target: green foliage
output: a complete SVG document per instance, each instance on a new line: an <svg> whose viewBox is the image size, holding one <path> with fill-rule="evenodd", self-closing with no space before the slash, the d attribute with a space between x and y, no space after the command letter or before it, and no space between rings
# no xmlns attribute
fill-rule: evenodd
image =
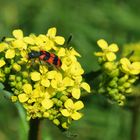
<svg viewBox="0 0 140 140"><path fill-rule="evenodd" d="M75 48L83 56L80 60L86 72L90 72L99 68L97 61L93 53L98 50L96 43L97 39L103 38L111 42L117 42L120 47L126 43L139 41L140 33L140 17L139 19L140 7L139 9L140 1L138 0L129 1L121 0L99 0L101 1L93 0L81 0L77 1L73 0L69 1L63 0L39 0L41 1L33 0L24 1L16 0L0 0L1 9L0 10L0 39L4 36L9 36L14 28L19 28L23 29L26 34L33 32L34 33L46 33L46 30L50 27L55 26L58 28L58 32L67 38L72 32L73 38L71 43ZM84 113L85 117L77 123L72 126L71 131L74 133L78 133L78 137L72 139L91 140L89 139L102 140L128 140L130 137L132 114L131 110L126 110L110 105L103 100L103 98L92 96L93 100L88 100L86 107L87 108ZM1 94L0 95L0 106L1 110L0 117L0 136L1 140L14 140L16 139L23 140L27 137L25 133L24 128L27 129L26 124L22 124L22 119L19 119L19 115L16 109L10 101ZM43 140L54 140L57 138L63 140L67 139L58 129L53 127L49 122L44 122L42 130L44 136ZM97 82L97 78L92 86L96 89ZM138 125L138 131L140 128L140 118L137 123ZM140 87L134 87L138 94ZM24 121L24 116L22 110L22 116ZM135 100L133 100L133 104L135 104Z"/></svg>

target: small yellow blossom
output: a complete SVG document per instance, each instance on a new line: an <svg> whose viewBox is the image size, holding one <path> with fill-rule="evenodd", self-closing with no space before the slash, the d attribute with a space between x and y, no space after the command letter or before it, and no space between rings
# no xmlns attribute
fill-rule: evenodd
<svg viewBox="0 0 140 140"><path fill-rule="evenodd" d="M10 59L14 58L15 56L15 50L13 49L8 49L5 54L5 58Z"/></svg>
<svg viewBox="0 0 140 140"><path fill-rule="evenodd" d="M120 61L122 71L129 74L134 75L136 75L140 73L140 62L135 62L131 63L129 59L125 58L122 58Z"/></svg>
<svg viewBox="0 0 140 140"><path fill-rule="evenodd" d="M63 45L65 41L65 39L64 38L60 36L56 36L56 28L54 26L52 29L51 27L48 31L47 36L59 45Z"/></svg>
<svg viewBox="0 0 140 140"><path fill-rule="evenodd" d="M82 116L82 114L76 111L83 109L82 108L84 107L84 103L83 105L82 101L78 101L74 103L71 99L68 99L64 104L64 105L66 109L62 109L61 112L63 116L70 117L75 120L77 120L81 118Z"/></svg>
<svg viewBox="0 0 140 140"><path fill-rule="evenodd" d="M24 94L19 94L18 97L20 102L23 103L27 101L28 100L28 96L27 95L23 93Z"/></svg>
<svg viewBox="0 0 140 140"><path fill-rule="evenodd" d="M108 44L104 39L101 39L97 41L98 46L102 49L102 52L96 52L95 55L98 56L103 57L104 61L107 61L105 60L110 61L114 61L116 58L115 51L116 53L119 49L116 43L115 45L114 43L109 45Z"/></svg>
<svg viewBox="0 0 140 140"><path fill-rule="evenodd" d="M32 72L31 75L31 79L34 81L39 81L41 77L40 78L40 73L38 72Z"/></svg>

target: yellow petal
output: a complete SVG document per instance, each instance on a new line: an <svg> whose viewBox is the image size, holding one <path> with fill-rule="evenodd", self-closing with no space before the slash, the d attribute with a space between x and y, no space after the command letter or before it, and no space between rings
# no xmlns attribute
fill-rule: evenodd
<svg viewBox="0 0 140 140"><path fill-rule="evenodd" d="M86 82L82 82L81 87L87 91L88 92L90 92L90 87Z"/></svg>
<svg viewBox="0 0 140 140"><path fill-rule="evenodd" d="M24 84L23 87L22 87L24 92L28 94L31 94L32 90L32 88L31 84Z"/></svg>
<svg viewBox="0 0 140 140"><path fill-rule="evenodd" d="M13 42L12 40L12 45L14 48L23 49L27 49L27 44L22 40L14 40Z"/></svg>
<svg viewBox="0 0 140 140"><path fill-rule="evenodd" d="M66 100L66 102L64 104L65 107L68 108L73 108L73 104L74 105L72 100L70 99Z"/></svg>
<svg viewBox="0 0 140 140"><path fill-rule="evenodd" d="M72 55L76 56L81 57L81 56L74 48L70 48L70 51Z"/></svg>
<svg viewBox="0 0 140 140"><path fill-rule="evenodd" d="M121 64L129 66L130 65L132 64L130 62L129 59L125 58L122 58L120 61Z"/></svg>
<svg viewBox="0 0 140 140"><path fill-rule="evenodd" d="M11 49L10 49L6 51L5 56L7 59L11 59L15 57L15 50Z"/></svg>
<svg viewBox="0 0 140 140"><path fill-rule="evenodd" d="M50 109L53 105L53 101L49 99L44 99L41 103L44 108L46 109Z"/></svg>
<svg viewBox="0 0 140 140"><path fill-rule="evenodd" d="M65 77L63 80L64 86L73 86L74 85L74 81L70 78L69 77Z"/></svg>
<svg viewBox="0 0 140 140"><path fill-rule="evenodd" d="M57 74L57 72L53 70L51 72L50 70L47 74L47 78L50 79L54 79L56 74Z"/></svg>
<svg viewBox="0 0 140 140"><path fill-rule="evenodd" d="M34 45L35 43L34 39L31 37L24 37L24 39L23 39L25 43L29 44Z"/></svg>
<svg viewBox="0 0 140 140"><path fill-rule="evenodd" d="M72 97L76 99L79 99L81 94L81 92L79 88L73 88L72 91Z"/></svg>
<svg viewBox="0 0 140 140"><path fill-rule="evenodd" d="M54 26L52 29L51 27L48 31L47 36L52 37L50 38L54 38L56 34L56 28Z"/></svg>
<svg viewBox="0 0 140 140"><path fill-rule="evenodd" d="M15 30L14 30L12 34L13 34L13 36L17 39L23 39L23 31L19 29Z"/></svg>
<svg viewBox="0 0 140 140"><path fill-rule="evenodd" d="M43 85L45 87L49 87L50 85L50 81L48 79L44 79L42 80L41 81L41 85Z"/></svg>
<svg viewBox="0 0 140 140"><path fill-rule="evenodd" d="M31 79L34 81L39 81L41 77L40 78L40 73L38 72L31 72Z"/></svg>
<svg viewBox="0 0 140 140"><path fill-rule="evenodd" d="M82 116L82 114L77 112L74 112L71 116L73 120L79 120Z"/></svg>
<svg viewBox="0 0 140 140"><path fill-rule="evenodd" d="M139 70L140 72L140 62L133 62L131 66L135 69Z"/></svg>
<svg viewBox="0 0 140 140"><path fill-rule="evenodd" d="M0 52L1 52L8 48L8 44L3 42L1 43L0 44Z"/></svg>
<svg viewBox="0 0 140 140"><path fill-rule="evenodd" d="M70 116L70 114L67 109L62 109L61 111L62 115L66 117Z"/></svg>
<svg viewBox="0 0 140 140"><path fill-rule="evenodd" d="M66 54L66 53L64 48L60 48L57 54L59 56L65 56Z"/></svg>
<svg viewBox="0 0 140 140"><path fill-rule="evenodd" d="M114 43L110 45L109 46L109 50L113 52L117 52L119 49L116 43L115 45Z"/></svg>
<svg viewBox="0 0 140 140"><path fill-rule="evenodd" d="M18 97L19 101L22 103L26 102L28 100L28 96L25 94L19 94Z"/></svg>
<svg viewBox="0 0 140 140"><path fill-rule="evenodd" d="M95 52L95 54L94 52L95 56L104 56L104 53L102 52Z"/></svg>
<svg viewBox="0 0 140 140"><path fill-rule="evenodd" d="M103 50L108 48L108 43L103 39L101 39L97 41L98 46Z"/></svg>
<svg viewBox="0 0 140 140"><path fill-rule="evenodd" d="M57 81L55 80L51 80L51 86L56 89L57 87Z"/></svg>
<svg viewBox="0 0 140 140"><path fill-rule="evenodd" d="M56 36L54 40L58 45L63 45L65 41L65 39L64 38L60 36Z"/></svg>
<svg viewBox="0 0 140 140"><path fill-rule="evenodd" d="M109 53L106 53L107 60L110 61L114 61L116 59L116 55L112 52L107 52Z"/></svg>
<svg viewBox="0 0 140 140"><path fill-rule="evenodd" d="M4 60L0 60L0 69L2 67L6 64Z"/></svg>
<svg viewBox="0 0 140 140"><path fill-rule="evenodd" d="M81 101L76 101L78 102L74 103L74 108L75 110L79 110L83 108L84 106L83 102Z"/></svg>

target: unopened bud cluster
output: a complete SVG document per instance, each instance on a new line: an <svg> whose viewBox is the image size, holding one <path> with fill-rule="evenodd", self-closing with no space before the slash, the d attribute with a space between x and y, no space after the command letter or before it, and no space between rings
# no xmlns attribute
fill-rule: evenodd
<svg viewBox="0 0 140 140"><path fill-rule="evenodd" d="M118 103L118 105L124 105L126 97L127 96L131 94L132 94L132 86L138 78L138 76L140 73L140 62L133 62L132 64L128 58L121 58L120 60L116 61L116 57L115 52L117 52L119 48L118 47L116 44L112 44L108 46L107 42L104 40L102 39L97 42L99 46L102 50L102 52L97 52L95 55L99 57L99 62L101 66L102 74L102 76L98 91L100 93L106 96L111 100Z"/></svg>

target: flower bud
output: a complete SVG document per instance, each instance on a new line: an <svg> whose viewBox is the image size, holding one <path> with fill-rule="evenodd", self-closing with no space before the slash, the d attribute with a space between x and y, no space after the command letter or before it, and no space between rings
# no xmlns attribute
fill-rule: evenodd
<svg viewBox="0 0 140 140"><path fill-rule="evenodd" d="M113 80L109 82L109 86L112 87L116 88L118 86L116 81Z"/></svg>
<svg viewBox="0 0 140 140"><path fill-rule="evenodd" d="M60 100L58 100L56 104L57 106L61 107L63 104L64 103Z"/></svg>
<svg viewBox="0 0 140 140"><path fill-rule="evenodd" d="M16 79L16 81L20 82L21 80L22 82L22 78L19 76L17 76Z"/></svg>
<svg viewBox="0 0 140 140"><path fill-rule="evenodd" d="M130 76L126 75L124 76L118 80L118 82L121 86L125 81L126 83L126 79L127 81L129 77Z"/></svg>
<svg viewBox="0 0 140 140"><path fill-rule="evenodd" d="M123 85L123 87L128 88L132 85L128 82L125 82Z"/></svg>
<svg viewBox="0 0 140 140"><path fill-rule="evenodd" d="M114 70L110 73L108 73L109 76L114 77L119 76L119 69L116 69Z"/></svg>
<svg viewBox="0 0 140 140"><path fill-rule="evenodd" d="M116 64L115 66L114 62L106 62L106 64L105 62L103 66L106 71L109 72L115 69L116 69Z"/></svg>
<svg viewBox="0 0 140 140"><path fill-rule="evenodd" d="M62 95L60 99L63 103L64 102L69 98L65 95L64 95L63 96Z"/></svg>
<svg viewBox="0 0 140 140"><path fill-rule="evenodd" d="M11 72L9 71L12 70L8 67L5 67L4 71L6 75L7 74Z"/></svg>
<svg viewBox="0 0 140 140"><path fill-rule="evenodd" d="M27 78L29 76L28 72L24 71L22 73L23 78Z"/></svg>
<svg viewBox="0 0 140 140"><path fill-rule="evenodd" d="M14 81L16 77L15 75L10 75L9 78L9 80Z"/></svg>
<svg viewBox="0 0 140 140"><path fill-rule="evenodd" d="M132 88L131 87L127 89L126 88L125 93L127 93L128 94L132 92Z"/></svg>
<svg viewBox="0 0 140 140"><path fill-rule="evenodd" d="M61 122L57 119L55 119L54 118L53 123L58 126L60 123Z"/></svg>
<svg viewBox="0 0 140 140"><path fill-rule="evenodd" d="M21 70L21 66L16 63L15 63L11 66L13 66L13 69L17 71L17 72Z"/></svg>

